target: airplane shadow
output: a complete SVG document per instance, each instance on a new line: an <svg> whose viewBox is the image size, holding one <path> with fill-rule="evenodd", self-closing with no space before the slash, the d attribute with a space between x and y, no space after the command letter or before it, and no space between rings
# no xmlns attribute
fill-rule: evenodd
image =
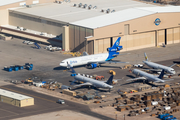
<svg viewBox="0 0 180 120"><path fill-rule="evenodd" d="M180 64L180 61L173 61L173 63L175 63Z"/></svg>
<svg viewBox="0 0 180 120"><path fill-rule="evenodd" d="M101 89L91 86L89 89L89 86L83 86L79 87L70 89L73 90L77 90L86 88L90 90L91 89L98 90L96 91L103 92L109 92L109 89L103 90L105 89Z"/></svg>
<svg viewBox="0 0 180 120"><path fill-rule="evenodd" d="M52 69L54 70L68 70L70 68L59 66L54 68ZM83 65L81 66L76 66L72 68L75 68L86 67Z"/></svg>
<svg viewBox="0 0 180 120"><path fill-rule="evenodd" d="M68 70L66 69L68 68L59 66L54 68L52 69L54 70Z"/></svg>
<svg viewBox="0 0 180 120"><path fill-rule="evenodd" d="M126 76L132 78L136 78L134 76L130 75L126 75Z"/></svg>

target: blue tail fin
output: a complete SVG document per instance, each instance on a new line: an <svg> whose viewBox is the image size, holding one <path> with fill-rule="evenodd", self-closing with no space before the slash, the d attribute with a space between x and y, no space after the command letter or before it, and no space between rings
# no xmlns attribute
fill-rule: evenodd
<svg viewBox="0 0 180 120"><path fill-rule="evenodd" d="M162 79L164 75L164 68L158 78Z"/></svg>
<svg viewBox="0 0 180 120"><path fill-rule="evenodd" d="M121 37L118 37L118 38L112 47L113 48L115 48L119 46Z"/></svg>
<svg viewBox="0 0 180 120"><path fill-rule="evenodd" d="M144 52L145 60L148 61L148 56L147 58L146 52L145 54Z"/></svg>
<svg viewBox="0 0 180 120"><path fill-rule="evenodd" d="M107 49L108 53L109 51L109 55L107 59L105 60L107 61L112 59L118 55L119 55L119 52L116 52L121 50L124 48L121 46L119 46L121 37L118 37L118 38L112 47L108 48Z"/></svg>
<svg viewBox="0 0 180 120"><path fill-rule="evenodd" d="M107 84L112 85L112 82L114 75L111 75L107 82Z"/></svg>

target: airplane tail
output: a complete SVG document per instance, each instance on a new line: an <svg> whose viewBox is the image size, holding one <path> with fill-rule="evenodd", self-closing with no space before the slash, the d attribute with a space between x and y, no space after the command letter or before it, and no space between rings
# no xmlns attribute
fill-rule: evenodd
<svg viewBox="0 0 180 120"><path fill-rule="evenodd" d="M162 79L164 75L164 68L158 78Z"/></svg>
<svg viewBox="0 0 180 120"><path fill-rule="evenodd" d="M115 48L119 46L121 37L118 37L118 38L112 47L113 48Z"/></svg>
<svg viewBox="0 0 180 120"><path fill-rule="evenodd" d="M112 82L114 75L111 75L107 82L107 84L112 85Z"/></svg>
<svg viewBox="0 0 180 120"><path fill-rule="evenodd" d="M148 55L147 57L146 53L144 53L145 59L147 62L148 60Z"/></svg>
<svg viewBox="0 0 180 120"><path fill-rule="evenodd" d="M108 48L107 49L108 53L109 51L109 55L106 61L110 60L120 54L118 53L120 52L116 52L121 50L124 48L121 46L119 46L121 37L118 37L118 38L112 47Z"/></svg>

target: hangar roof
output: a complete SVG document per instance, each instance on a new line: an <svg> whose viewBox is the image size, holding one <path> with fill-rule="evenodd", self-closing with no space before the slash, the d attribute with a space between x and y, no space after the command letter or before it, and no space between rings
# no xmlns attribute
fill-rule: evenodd
<svg viewBox="0 0 180 120"><path fill-rule="evenodd" d="M15 3L23 1L26 1L24 0L1 0L0 2L0 6L2 6Z"/></svg>
<svg viewBox="0 0 180 120"><path fill-rule="evenodd" d="M138 18L149 15L157 13L170 12L180 12L180 6L170 6L166 7L150 7L136 8L132 8L123 10L109 14L99 16L91 18L78 21L70 23L71 24L75 25L82 26L94 29L97 28L118 23L130 20L137 18Z"/></svg>
<svg viewBox="0 0 180 120"><path fill-rule="evenodd" d="M31 98L33 98L25 95L24 95L13 92L2 89L0 89L0 95L4 96L15 99L20 100L22 100Z"/></svg>
<svg viewBox="0 0 180 120"><path fill-rule="evenodd" d="M164 7L143 7L137 8L143 10L150 11L158 13L162 13L175 12L180 12L180 6L168 6Z"/></svg>
<svg viewBox="0 0 180 120"><path fill-rule="evenodd" d="M14 12L18 12L31 15L39 16L45 18L51 19L63 22L70 23L86 19L103 15L108 15L105 13L99 12L102 10L100 9L106 10L108 9L118 11L123 10L128 8L137 7L145 7L150 6L148 7L156 6L154 5L148 4L131 0L105 0L107 1L101 0L70 0L73 2L69 3L63 2L62 4L52 3L41 4L33 6L30 8L26 8L26 7L18 9L15 9ZM73 4L79 4L79 3L95 6L97 6L97 9L93 9L89 10L86 8L87 9L77 7L73 7Z"/></svg>

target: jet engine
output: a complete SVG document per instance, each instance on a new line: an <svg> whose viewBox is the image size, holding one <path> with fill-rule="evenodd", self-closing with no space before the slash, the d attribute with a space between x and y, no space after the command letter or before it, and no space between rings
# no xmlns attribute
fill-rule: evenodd
<svg viewBox="0 0 180 120"><path fill-rule="evenodd" d="M124 48L121 46L119 46L115 48L110 47L112 48L107 48L108 53L109 52L114 52L119 51Z"/></svg>
<svg viewBox="0 0 180 120"><path fill-rule="evenodd" d="M97 64L93 63L89 65L92 67L90 68L96 68L97 66Z"/></svg>

